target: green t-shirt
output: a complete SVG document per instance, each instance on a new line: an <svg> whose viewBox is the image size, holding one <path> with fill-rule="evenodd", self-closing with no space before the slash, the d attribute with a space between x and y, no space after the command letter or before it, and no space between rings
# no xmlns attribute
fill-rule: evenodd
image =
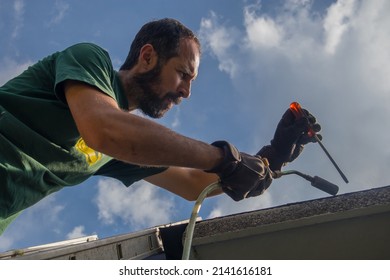
<svg viewBox="0 0 390 280"><path fill-rule="evenodd" d="M113 159L88 147L80 136L66 102L63 90L63 82L67 80L77 80L96 87L104 93L115 99L121 109L128 109L128 104L122 89L118 74L113 68L109 55L105 50L93 44L82 43L70 47L63 51L54 53L33 65L21 74L0 87L0 235L2 231L1 222L7 218L32 205L44 197L64 187L78 184L84 181L92 175L100 175L109 176L120 180L127 186L143 178L163 171L165 168L142 167L121 162Z"/></svg>

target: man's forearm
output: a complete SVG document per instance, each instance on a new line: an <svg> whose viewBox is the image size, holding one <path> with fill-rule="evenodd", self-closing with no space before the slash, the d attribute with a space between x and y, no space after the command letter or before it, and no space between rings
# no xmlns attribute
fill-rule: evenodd
<svg viewBox="0 0 390 280"><path fill-rule="evenodd" d="M211 169L221 161L223 156L221 149L208 144L179 134L155 122L133 114L121 112L121 114L116 116L110 126L110 131L107 131L106 141L99 147L99 151L118 159L124 161L141 165L156 166L177 166L195 168L205 170Z"/></svg>

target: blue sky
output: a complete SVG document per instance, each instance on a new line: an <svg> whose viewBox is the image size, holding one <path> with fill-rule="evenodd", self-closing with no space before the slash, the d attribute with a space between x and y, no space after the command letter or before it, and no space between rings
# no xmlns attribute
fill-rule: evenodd
<svg viewBox="0 0 390 280"><path fill-rule="evenodd" d="M207 142L223 139L230 141L243 151L253 154L270 141L280 117L292 101L297 101L315 115L322 126L323 142L351 182L346 185L318 145L307 146L299 159L285 168L323 177L340 186L340 194L388 185L390 181L388 169L390 162L390 134L387 129L390 116L390 52L390 2L385 0L360 0L318 1L302 0L269 1L230 0L184 1L116 0L112 1L40 0L0 0L0 85L30 65L45 56L75 43L84 41L96 43L108 50L117 69L126 56L133 37L142 25L152 19L170 17L178 19L197 33L202 41L203 51L199 75L193 86L191 98L172 110L159 122L182 134ZM189 219L193 204L142 181L126 188L115 180L99 177L93 178L78 186L67 188L46 198L22 214L0 238L0 251L37 245L96 233L99 238L136 231L157 225ZM223 195L206 201L200 213L203 219L324 197L328 195L313 188L299 177L287 176L275 181L269 190L261 196L237 203Z"/></svg>

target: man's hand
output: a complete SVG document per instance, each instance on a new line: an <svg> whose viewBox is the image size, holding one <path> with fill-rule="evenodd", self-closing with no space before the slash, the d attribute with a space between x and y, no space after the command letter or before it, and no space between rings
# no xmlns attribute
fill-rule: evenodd
<svg viewBox="0 0 390 280"><path fill-rule="evenodd" d="M248 197L256 196L261 194L268 188L272 181L272 178L268 168L259 156L253 156L240 152L232 145L225 141L218 141L211 144L224 150L224 158L222 162L211 170L206 170L209 172L218 174L223 191L230 196L233 200L238 201Z"/></svg>
<svg viewBox="0 0 390 280"><path fill-rule="evenodd" d="M308 134L309 128L312 128L316 133L321 130L321 126L316 122L316 118L306 110L304 109L307 118L296 119L296 118L289 108L284 114L277 126L274 137L271 141L271 145L263 147L257 154L268 159L270 163L270 168L273 170L280 170L283 165L296 159L302 151L305 144L316 141L314 136ZM321 139L322 139L322 135L316 134Z"/></svg>

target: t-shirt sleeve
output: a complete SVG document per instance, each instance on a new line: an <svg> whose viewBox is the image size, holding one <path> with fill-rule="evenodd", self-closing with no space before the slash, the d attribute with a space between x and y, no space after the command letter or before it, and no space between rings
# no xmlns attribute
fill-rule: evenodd
<svg viewBox="0 0 390 280"><path fill-rule="evenodd" d="M109 56L107 52L99 46L89 43L79 43L81 44L74 45L66 49L59 54L56 60L55 67L55 91L57 96L62 102L66 103L63 88L63 82L67 80L73 80L83 82L98 88L99 90L115 99L116 99L112 84L113 67Z"/></svg>
<svg viewBox="0 0 390 280"><path fill-rule="evenodd" d="M145 178L165 171L169 167L144 167L127 163L114 159L109 162L100 168L94 175L99 175L114 178L122 182L125 186L129 186L135 182L141 180Z"/></svg>

